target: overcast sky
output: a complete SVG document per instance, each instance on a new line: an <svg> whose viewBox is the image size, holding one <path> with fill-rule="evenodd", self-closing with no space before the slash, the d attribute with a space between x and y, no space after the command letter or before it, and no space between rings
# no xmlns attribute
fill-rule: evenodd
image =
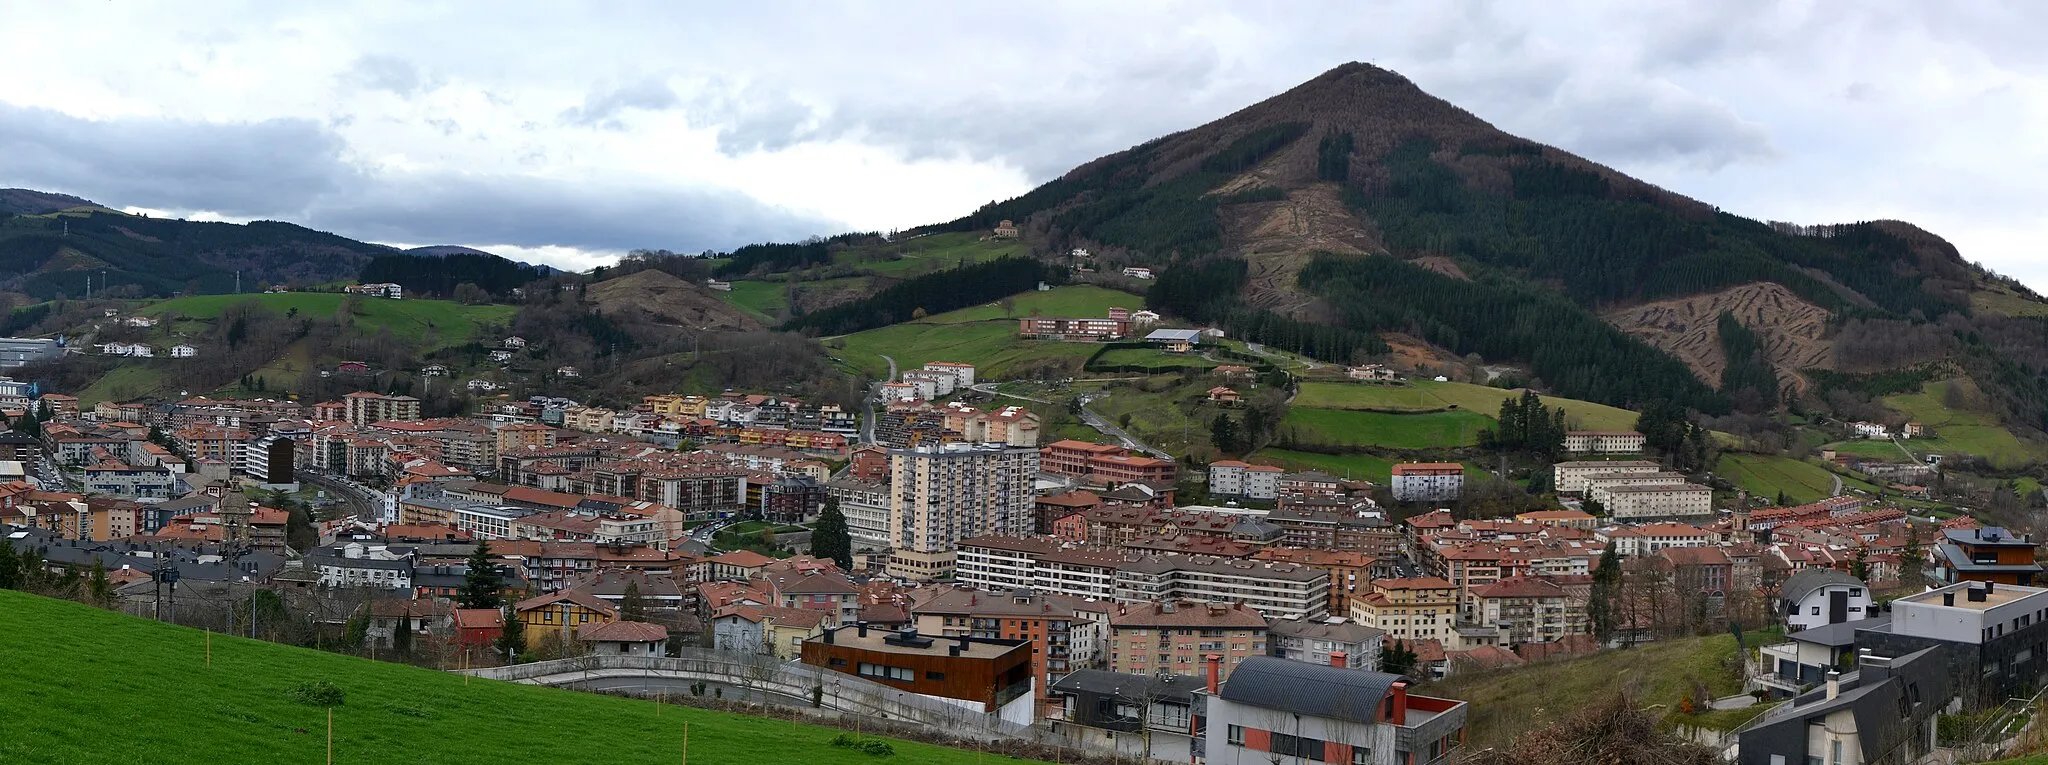
<svg viewBox="0 0 2048 765"><path fill-rule="evenodd" d="M1039 3L998 6L947 2L805 3L546 3L0 2L0 184L74 193L113 207L173 215L292 220L353 237L398 244L464 244L561 266L587 266L636 246L691 251L858 228L882 230L950 219L993 199L1012 197L1082 161L1221 116L1353 59L1388 67L1510 132L1554 144L1745 216L1813 223L1892 217L1916 222L1955 243L1965 255L2048 291L2048 58L2048 3L1615 3L1574 10L1575 3Z"/></svg>

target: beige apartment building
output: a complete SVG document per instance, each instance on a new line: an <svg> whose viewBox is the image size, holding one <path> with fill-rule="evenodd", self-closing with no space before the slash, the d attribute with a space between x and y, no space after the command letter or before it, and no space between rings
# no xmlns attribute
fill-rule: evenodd
<svg viewBox="0 0 2048 765"><path fill-rule="evenodd" d="M352 425L361 426L380 421L407 421L420 419L420 399L408 396L391 396L369 392L356 392L344 395L344 418Z"/></svg>
<svg viewBox="0 0 2048 765"><path fill-rule="evenodd" d="M1558 493L1577 494L1586 490L1586 479L1595 474L1618 473L1656 473L1663 469L1657 463L1643 460L1622 461L1575 461L1556 463L1553 468L1555 489Z"/></svg>
<svg viewBox="0 0 2048 765"><path fill-rule="evenodd" d="M1704 517L1713 515L1711 489L1705 486L1688 483L1673 484L1613 486L1589 490L1586 498L1599 502L1608 515L1617 520L1630 520L1660 518Z"/></svg>
<svg viewBox="0 0 2048 765"><path fill-rule="evenodd" d="M1371 593L1351 599L1351 616L1357 623L1385 631L1388 639L1452 641L1459 607L1459 593L1456 585L1437 576L1375 580Z"/></svg>
<svg viewBox="0 0 2048 765"><path fill-rule="evenodd" d="M961 539L985 535L1024 535L1034 530L1034 497L1032 477L1038 465L1038 450L993 444L953 444L928 445L891 451L891 505L888 538L893 551L886 570L889 575L912 579L935 579L952 573L955 549Z"/></svg>
<svg viewBox="0 0 2048 765"><path fill-rule="evenodd" d="M1214 654L1221 657L1222 678L1247 657L1267 655L1268 623L1257 611L1241 604L1205 603L1184 600L1121 605L1110 618L1110 669L1115 672L1147 675L1164 672L1197 677L1207 670L1203 657Z"/></svg>

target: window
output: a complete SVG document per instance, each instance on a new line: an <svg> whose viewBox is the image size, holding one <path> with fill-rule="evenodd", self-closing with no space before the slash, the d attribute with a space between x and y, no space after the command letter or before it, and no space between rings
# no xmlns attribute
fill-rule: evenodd
<svg viewBox="0 0 2048 765"><path fill-rule="evenodd" d="M1830 742L1830 765L1842 765L1842 742L1838 740L1834 740Z"/></svg>
<svg viewBox="0 0 2048 765"><path fill-rule="evenodd" d="M1227 725L1227 742L1232 745L1238 746L1242 746L1244 742L1244 727L1237 725Z"/></svg>
<svg viewBox="0 0 2048 765"><path fill-rule="evenodd" d="M928 671L924 674L927 680L945 680L945 672Z"/></svg>
<svg viewBox="0 0 2048 765"><path fill-rule="evenodd" d="M834 667L844 667L847 665L847 661L843 658L830 658L828 661L828 665Z"/></svg>
<svg viewBox="0 0 2048 765"><path fill-rule="evenodd" d="M1810 608L1810 615L1819 615L1821 610L1820 606L1816 605Z"/></svg>

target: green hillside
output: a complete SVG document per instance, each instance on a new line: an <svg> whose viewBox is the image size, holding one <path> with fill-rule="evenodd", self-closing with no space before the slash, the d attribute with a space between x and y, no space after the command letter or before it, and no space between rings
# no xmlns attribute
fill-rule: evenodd
<svg viewBox="0 0 2048 765"><path fill-rule="evenodd" d="M1817 501L1831 496L1835 474L1818 465L1784 456L1728 453L1723 455L1716 467L1716 472L1756 496L1772 500L1782 493L1789 503L1802 504ZM1868 481L1843 477L1845 489L1851 488L1874 492L1878 488Z"/></svg>
<svg viewBox="0 0 2048 765"><path fill-rule="evenodd" d="M1884 405L1904 413L1914 421L1934 429L1934 437L1910 439L1902 442L1911 450L1920 455L1965 453L1986 458L1995 466L2007 468L2038 461L2048 461L2048 448L2022 441L1990 415L1952 407L1947 403L1950 386L1964 384L1955 380L1927 383L1919 393L1895 395L1883 399Z"/></svg>
<svg viewBox="0 0 2048 765"><path fill-rule="evenodd" d="M978 232L932 234L890 243L852 248L834 255L834 264L852 265L863 271L877 275L900 277L992 260L1008 255L1025 256L1029 251L1022 242L1014 239L982 240Z"/></svg>
<svg viewBox="0 0 2048 765"><path fill-rule="evenodd" d="M827 745L837 729L613 697L460 677L424 669L217 635L212 637L210 667L204 633L49 599L0 590L0 679L0 698L8 699L6 735L0 737L0 762L57 765L76 763L322 763L326 758L327 709L296 703L286 692L303 681L330 681L346 693L345 703L333 709L335 763L657 763L682 762L682 723L689 722L688 762L699 765L926 763L1014 763L1020 760L894 740L897 756L887 759Z"/></svg>
<svg viewBox="0 0 2048 765"><path fill-rule="evenodd" d="M1113 305L1135 309L1142 307L1143 299L1127 293L1092 286L1078 285L1016 295L1009 311L994 303L929 316L915 321L850 334L826 341L839 357L865 373L879 378L889 370L883 355L894 357L902 369L910 369L931 361L953 361L975 364L985 379L999 379L1049 363L1075 369L1100 347L1095 344L1024 340L1017 338L1018 320L1035 312L1047 316L1103 316Z"/></svg>
<svg viewBox="0 0 2048 765"><path fill-rule="evenodd" d="M358 301L357 326L370 331L386 327L398 338L416 342L422 340L431 329L438 338L437 346L420 348L423 353L475 339L482 325L508 323L517 309L503 305L466 305L448 300L364 298ZM153 316L175 313L190 319L211 319L219 317L227 307L244 301L255 300L279 312L297 310L299 314L324 317L336 314L347 295L335 293L292 292L288 293L208 295L182 297L150 304L138 310L139 314Z"/></svg>
<svg viewBox="0 0 2048 765"><path fill-rule="evenodd" d="M1454 408L1489 416L1497 412L1503 399L1521 395L1521 389L1510 390L1466 383L1420 380L1401 385L1328 382L1305 382L1293 404L1299 407L1333 409L1366 409L1388 411L1429 411ZM1633 428L1638 415L1632 411L1596 403L1546 395L1542 397L1544 405L1564 408L1573 428L1592 430L1624 430Z"/></svg>
<svg viewBox="0 0 2048 765"><path fill-rule="evenodd" d="M1282 425L1290 429L1295 440L1300 442L1338 446L1376 446L1394 449L1423 449L1473 446L1478 443L1480 431L1496 426L1493 418L1467 410L1408 414L1295 407L1289 410Z"/></svg>

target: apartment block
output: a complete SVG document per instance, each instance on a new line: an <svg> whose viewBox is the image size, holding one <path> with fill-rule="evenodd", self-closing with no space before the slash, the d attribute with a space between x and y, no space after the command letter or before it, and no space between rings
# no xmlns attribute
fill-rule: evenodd
<svg viewBox="0 0 2048 765"><path fill-rule="evenodd" d="M1645 449L1646 441L1644 434L1634 431L1568 431L1564 443L1565 451L1572 454L1639 454Z"/></svg>
<svg viewBox="0 0 2048 765"><path fill-rule="evenodd" d="M343 396L344 418L349 423L360 427L373 422L400 420L420 420L420 400L409 396L393 396L360 391Z"/></svg>
<svg viewBox="0 0 2048 765"><path fill-rule="evenodd" d="M1110 617L1110 667L1112 671L1136 674L1170 673L1190 675L1203 671L1205 655L1222 656L1219 671L1224 676L1244 660L1267 654L1268 621L1254 610L1241 604L1203 603L1182 599L1123 605Z"/></svg>
<svg viewBox="0 0 2048 765"><path fill-rule="evenodd" d="M1166 554L1141 556L1117 567L1117 600L1125 602L1154 602L1172 599L1241 604L1271 618L1314 618L1328 614L1330 575L1322 568L1294 563L1225 558L1200 555Z"/></svg>
<svg viewBox="0 0 2048 765"><path fill-rule="evenodd" d="M1585 481L1589 476L1607 473L1655 473L1662 470L1661 466L1651 461L1632 460L1628 461L1576 461L1556 463L1553 467L1554 484L1556 491L1566 494L1580 494L1586 489Z"/></svg>
<svg viewBox="0 0 2048 765"><path fill-rule="evenodd" d="M1357 623L1384 631L1389 638L1407 641L1420 640L1445 640L1452 636L1459 609L1459 589L1450 582L1437 577L1416 577L1373 581L1373 592L1353 599L1351 618Z"/></svg>
<svg viewBox="0 0 2048 765"><path fill-rule="evenodd" d="M1395 499L1401 501L1422 501L1431 502L1456 500L1462 491L1463 466L1457 463L1404 463L1394 465L1391 470L1392 492Z"/></svg>
<svg viewBox="0 0 2048 765"><path fill-rule="evenodd" d="M1037 471L1039 450L995 445L946 444L891 451L891 507L889 531L893 553L887 568L889 575L914 579L934 579L952 573L955 550L961 539L990 534L1021 535L1030 532L1034 523L1032 475Z"/></svg>

